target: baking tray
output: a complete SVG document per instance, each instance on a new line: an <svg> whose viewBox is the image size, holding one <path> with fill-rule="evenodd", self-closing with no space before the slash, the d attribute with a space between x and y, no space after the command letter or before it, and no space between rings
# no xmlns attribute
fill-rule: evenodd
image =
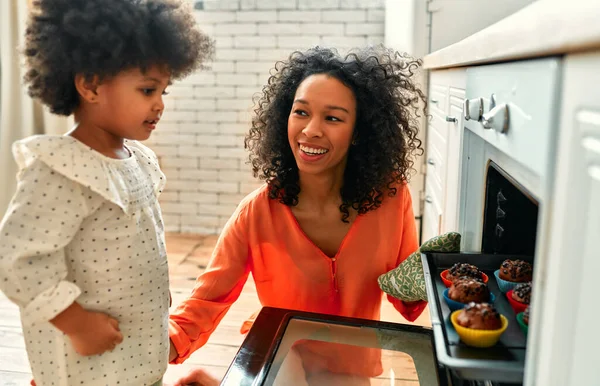
<svg viewBox="0 0 600 386"><path fill-rule="evenodd" d="M499 290L494 273L505 259L520 259L533 263L533 257L460 253L422 253L422 261L437 355L439 363L450 369L463 379L476 380L486 380L500 382L522 383L523 379L527 340L520 328L516 319L515 314L504 294ZM451 311L443 298L443 293L446 288L440 277L440 273L458 262L474 264L489 277L488 286L490 290L496 297L495 305L498 311L508 319L509 323L508 327L495 346L488 348L473 348L462 343L450 321Z"/></svg>

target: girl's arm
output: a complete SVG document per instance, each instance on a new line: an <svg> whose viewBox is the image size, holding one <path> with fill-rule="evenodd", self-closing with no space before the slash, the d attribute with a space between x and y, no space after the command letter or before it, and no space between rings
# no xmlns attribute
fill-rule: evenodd
<svg viewBox="0 0 600 386"><path fill-rule="evenodd" d="M197 278L196 284L191 296L180 304L170 316L170 322L169 333L171 341L171 348L170 363L183 363L194 351L203 346L231 306L239 297L249 273L248 257L249 253L247 237L246 207L242 203L224 228L218 240L210 262L204 273Z"/></svg>
<svg viewBox="0 0 600 386"><path fill-rule="evenodd" d="M54 171L41 161L35 161L20 170L17 190L0 225L0 289L15 303L20 307L23 324L29 326L35 323L50 322L58 329L68 335L76 351L82 355L95 355L111 349L122 340L117 321L101 313L86 311L75 301L81 292L78 286L67 278L68 273L64 248L71 242L89 211L80 185Z"/></svg>
<svg viewBox="0 0 600 386"><path fill-rule="evenodd" d="M78 231L88 211L80 186L74 182L54 171L41 161L34 162L20 170L17 190L0 225L0 289L15 303L21 308L22 319L26 325L38 322L48 322L69 307L81 293L79 287L67 279L67 268L64 249Z"/></svg>

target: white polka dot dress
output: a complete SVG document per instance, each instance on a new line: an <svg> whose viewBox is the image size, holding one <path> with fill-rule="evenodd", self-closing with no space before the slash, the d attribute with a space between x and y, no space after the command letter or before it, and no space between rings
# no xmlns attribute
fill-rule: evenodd
<svg viewBox="0 0 600 386"><path fill-rule="evenodd" d="M0 226L0 289L19 306L27 350L34 378L38 386L57 385L152 385L161 379L167 367L169 346L168 335L168 271L162 219L157 197L166 182L153 151L136 142L126 142L132 157L122 160L106 157L69 136L36 136L15 143L12 150L19 166L17 191ZM113 351L85 358L76 354L67 337L48 322L75 301L88 310L103 312L117 319L125 340Z"/></svg>

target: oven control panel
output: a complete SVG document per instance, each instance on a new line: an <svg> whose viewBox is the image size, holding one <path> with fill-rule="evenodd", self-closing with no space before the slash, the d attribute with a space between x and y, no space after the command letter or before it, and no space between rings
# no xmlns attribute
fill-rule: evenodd
<svg viewBox="0 0 600 386"><path fill-rule="evenodd" d="M463 107L465 127L539 176L546 176L548 162L551 155L552 134L557 126L555 113L559 104L558 95L561 63L559 58L545 58L543 59L506 63L474 67L467 69L467 79L466 96Z"/></svg>

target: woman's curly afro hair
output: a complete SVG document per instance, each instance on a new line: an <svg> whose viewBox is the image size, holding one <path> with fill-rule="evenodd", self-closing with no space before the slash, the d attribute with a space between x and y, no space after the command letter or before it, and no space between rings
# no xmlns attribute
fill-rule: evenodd
<svg viewBox="0 0 600 386"><path fill-rule="evenodd" d="M139 68L143 71L152 66L161 66L169 71L173 79L184 77L201 66L213 54L213 42L209 37L198 30L191 9L179 0L35 0L26 31L24 53L27 69L24 79L28 87L29 95L49 106L52 113L69 116L79 104L79 97L74 84L75 75L82 74L89 78L96 76L101 80L128 69Z"/></svg>
<svg viewBox="0 0 600 386"><path fill-rule="evenodd" d="M350 148L341 192L342 203L340 207L342 221L347 222L351 208L361 214L377 209L381 204L386 194L392 196L396 194L398 185L407 182L413 169L413 155L422 152L421 142L418 138L418 118L424 114L427 106L425 96L415 83L413 76L420 66L420 61L379 46L354 51L343 57L332 49L316 47L304 52L295 52L285 61L276 63L272 74L257 101L251 129L246 137L245 146L251 152L249 160L254 174L268 183L270 198L289 206L297 205L300 190L298 168L288 141L287 123L297 88L308 77L315 74L325 74L338 79L353 91L357 102L357 113L354 131L355 142Z"/></svg>

